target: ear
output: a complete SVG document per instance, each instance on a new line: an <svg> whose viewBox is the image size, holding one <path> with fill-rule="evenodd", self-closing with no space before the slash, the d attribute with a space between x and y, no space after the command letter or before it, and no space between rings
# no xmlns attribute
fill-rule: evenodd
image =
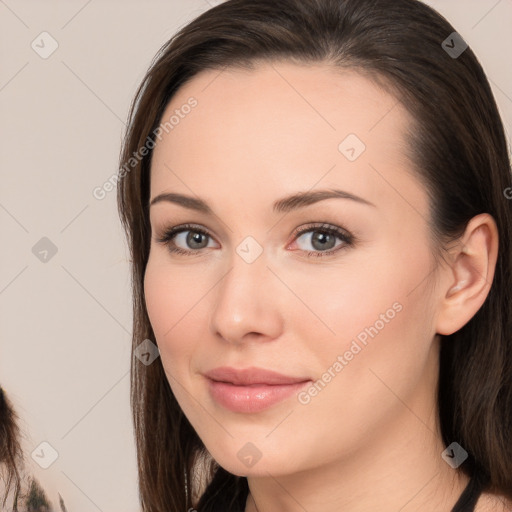
<svg viewBox="0 0 512 512"><path fill-rule="evenodd" d="M442 295L438 310L436 333L443 335L450 335L464 326L477 312L483 304L488 295L494 276L498 250L498 232L496 224L491 214L483 213L474 217L469 221L464 234L460 239L455 250L451 251L451 264L447 270L446 285L441 290Z"/></svg>

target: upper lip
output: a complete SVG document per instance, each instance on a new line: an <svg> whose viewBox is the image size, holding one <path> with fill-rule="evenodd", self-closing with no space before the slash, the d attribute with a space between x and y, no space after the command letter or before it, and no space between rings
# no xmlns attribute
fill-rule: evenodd
<svg viewBox="0 0 512 512"><path fill-rule="evenodd" d="M269 370L257 367L253 367L242 369L238 369L230 367L218 367L204 374L207 377L212 380L230 383L237 385L266 384L269 385L283 385L309 381L310 379L306 377L296 377L288 376Z"/></svg>

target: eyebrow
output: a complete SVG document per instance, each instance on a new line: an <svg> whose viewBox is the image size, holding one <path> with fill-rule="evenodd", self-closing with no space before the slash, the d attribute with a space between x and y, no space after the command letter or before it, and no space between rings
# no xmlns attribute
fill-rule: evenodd
<svg viewBox="0 0 512 512"><path fill-rule="evenodd" d="M273 211L276 213L283 213L308 206L323 200L334 198L351 200L366 205L376 207L373 203L354 194L338 189L329 189L310 192L299 192L278 200L273 203ZM204 200L190 196L177 193L162 193L153 198L150 203L150 206L162 202L169 202L177 204L183 207L209 215L213 214L212 210Z"/></svg>

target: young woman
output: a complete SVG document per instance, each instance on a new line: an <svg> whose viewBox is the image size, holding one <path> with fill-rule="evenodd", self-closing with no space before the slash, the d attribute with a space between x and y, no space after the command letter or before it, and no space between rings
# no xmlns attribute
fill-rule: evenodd
<svg viewBox="0 0 512 512"><path fill-rule="evenodd" d="M255 512L464 511L510 510L512 497L512 334L511 170L504 129L488 81L472 50L443 17L418 0L227 0L182 28L159 52L134 98L120 161L118 201L132 256L134 305L132 404L137 445L142 509L146 512L217 511Z"/></svg>

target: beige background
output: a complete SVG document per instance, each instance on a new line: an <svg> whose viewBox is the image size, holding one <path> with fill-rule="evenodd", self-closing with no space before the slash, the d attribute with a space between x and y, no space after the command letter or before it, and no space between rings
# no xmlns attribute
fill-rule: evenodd
<svg viewBox="0 0 512 512"><path fill-rule="evenodd" d="M0 86L1 160L0 221L2 237L0 276L1 345L0 381L17 407L26 436L24 443L29 464L54 503L60 491L70 512L129 512L138 510L136 470L129 402L129 356L131 321L130 281L127 252L116 209L115 192L110 192L103 201L93 198L92 191L115 173L121 137L128 107L137 86L157 49L181 26L217 2L202 0L133 1L95 0L84 1L0 0ZM440 0L428 2L446 16L477 54L489 76L506 125L509 142L512 116L512 30L512 0ZM59 454L48 470L40 468L29 455L43 442L48 442ZM45 30L58 42L58 48L47 60L40 57L30 45ZM58 252L44 264L32 253L32 248L42 237L50 238ZM51 450L38 448L39 460L49 460Z"/></svg>

